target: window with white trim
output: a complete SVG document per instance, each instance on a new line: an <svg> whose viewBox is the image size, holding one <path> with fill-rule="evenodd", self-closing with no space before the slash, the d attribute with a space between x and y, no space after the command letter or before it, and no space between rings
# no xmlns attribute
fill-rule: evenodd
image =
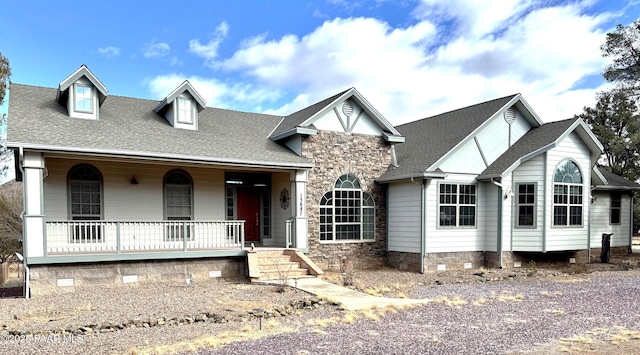
<svg viewBox="0 0 640 355"><path fill-rule="evenodd" d="M476 224L476 185L470 184L457 184L441 183L439 186L439 227L454 227L458 226L467 227L474 227Z"/></svg>
<svg viewBox="0 0 640 355"><path fill-rule="evenodd" d="M362 191L359 181L353 174L345 174L340 177L334 185L334 189L324 194L320 201L320 241L370 240L374 240L375 236L375 202L373 198L369 193Z"/></svg>
<svg viewBox="0 0 640 355"><path fill-rule="evenodd" d="M93 113L93 90L91 85L81 84L74 84L74 110L78 112L82 112Z"/></svg>
<svg viewBox="0 0 640 355"><path fill-rule="evenodd" d="M69 209L70 219L76 221L98 221L102 219L102 177L99 171L93 166L86 164L81 164L73 167L69 172L68 177ZM96 222L78 222L72 224L70 235L70 242L78 243L97 242L102 242L102 230L100 224Z"/></svg>
<svg viewBox="0 0 640 355"><path fill-rule="evenodd" d="M622 194L619 192L611 192L610 199L610 224L614 225L617 224L621 224L622 198Z"/></svg>
<svg viewBox="0 0 640 355"><path fill-rule="evenodd" d="M192 124L193 122L193 103L191 99L186 97L177 97L177 122L181 123Z"/></svg>
<svg viewBox="0 0 640 355"><path fill-rule="evenodd" d="M582 226L583 214L583 189L581 172L577 164L570 160L564 160L556 169L554 173L553 225L556 226Z"/></svg>
<svg viewBox="0 0 640 355"><path fill-rule="evenodd" d="M518 215L517 222L518 227L536 227L536 184L532 183L520 183L516 185L517 193L517 211Z"/></svg>
<svg viewBox="0 0 640 355"><path fill-rule="evenodd" d="M174 170L166 174L164 181L164 193L165 215L166 219L170 221L185 221L192 220L193 214L193 207L192 195L193 185L191 177L185 172L181 170ZM181 222L177 222L167 226L167 230L165 236L165 241L180 241L185 239L192 240L191 227L188 223Z"/></svg>

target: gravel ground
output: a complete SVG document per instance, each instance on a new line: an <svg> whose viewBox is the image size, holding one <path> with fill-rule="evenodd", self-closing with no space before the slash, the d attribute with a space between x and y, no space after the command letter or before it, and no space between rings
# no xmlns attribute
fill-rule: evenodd
<svg viewBox="0 0 640 355"><path fill-rule="evenodd" d="M635 271L619 272L597 272L587 277L537 280L522 282L502 282L491 284L456 284L437 287L417 286L414 295L435 301L427 305L376 318L365 314L352 324L337 323L322 327L310 326L297 332L266 337L258 340L235 343L215 350L200 351L202 354L395 354L481 354L538 352L543 353L580 353L598 351L592 345L594 341L609 341L608 345L614 345L616 337L640 337L640 303L637 298L640 291L640 272Z"/></svg>
<svg viewBox="0 0 640 355"><path fill-rule="evenodd" d="M113 323L152 317L182 317L204 312L240 317L227 323L198 323L185 325L127 329L115 332L71 337L36 337L0 338L0 354L172 353L179 352L224 353L283 354L316 353L471 353L553 353L568 349L576 354L615 346L619 353L640 353L637 339L631 349L611 340L640 336L640 307L636 300L640 285L640 270L636 257L615 260L613 264L591 264L586 266L525 268L516 270L481 270L451 271L423 275L387 269L353 272L354 288L370 294L394 297L427 298L434 301L426 306L402 310L375 310L355 313L343 311L329 304L312 310L297 311L295 315L264 320L262 330L256 318L246 317L248 311L258 308L268 309L308 298L309 294L294 290L278 293L275 287L228 280L193 285L169 284L125 285L99 289L76 287L74 292L29 299L0 299L0 324L5 329L36 333L109 322ZM329 273L325 277L341 283L340 275Z"/></svg>

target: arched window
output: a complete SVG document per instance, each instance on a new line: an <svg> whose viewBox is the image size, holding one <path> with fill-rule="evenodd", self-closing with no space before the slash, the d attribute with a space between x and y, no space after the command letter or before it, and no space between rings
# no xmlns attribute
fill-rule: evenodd
<svg viewBox="0 0 640 355"><path fill-rule="evenodd" d="M164 194L165 214L166 220L191 220L193 216L192 199L192 187L193 185L191 177L185 172L181 170L175 170L168 172L164 179Z"/></svg>
<svg viewBox="0 0 640 355"><path fill-rule="evenodd" d="M554 173L554 178L553 226L582 226L583 196L583 179L579 167L572 160L565 160L559 164Z"/></svg>
<svg viewBox="0 0 640 355"><path fill-rule="evenodd" d="M102 217L102 177L99 171L93 166L86 164L75 165L69 172L68 177L69 205L69 212L71 220L100 220Z"/></svg>
<svg viewBox="0 0 640 355"><path fill-rule="evenodd" d="M346 174L340 177L336 182L333 189L322 196L320 203L320 241L358 240L373 240L375 236L375 203L373 197L369 194L361 190L359 181L354 175Z"/></svg>

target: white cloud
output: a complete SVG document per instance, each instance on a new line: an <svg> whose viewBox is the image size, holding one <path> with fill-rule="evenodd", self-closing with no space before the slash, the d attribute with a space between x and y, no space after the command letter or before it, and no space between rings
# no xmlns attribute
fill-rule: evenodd
<svg viewBox="0 0 640 355"><path fill-rule="evenodd" d="M217 72L240 73L256 83L251 84L225 83L205 78L198 79L217 88L209 104L214 106L217 101L225 108L248 99L251 106L273 114L288 114L350 87L354 86L394 125L480 102L521 92L545 122L568 118L595 102L595 94L602 87L581 87L587 78L599 75L605 63L598 48L604 41L607 22L612 14L586 15L590 1L544 6L534 0L497 2L489 1L454 0L445 3L433 0L425 0L412 12L417 22L403 27L394 27L383 21L371 18L338 18L327 21L310 33L300 36L289 34L273 40L261 34L244 40L240 49L228 58L218 58L217 48L227 34L228 26L219 26L213 39L204 46L197 39L190 42L191 51L205 59ZM164 95L177 86L177 81ZM281 101L286 96L290 102Z"/></svg>
<svg viewBox="0 0 640 355"><path fill-rule="evenodd" d="M169 44L161 42L157 42L153 41L153 42L146 44L143 49L143 56L146 58L161 58L167 56L170 52L170 48Z"/></svg>
<svg viewBox="0 0 640 355"><path fill-rule="evenodd" d="M249 111L261 112L265 110L258 104L268 102L274 102L283 96L281 91L266 87L259 87L255 85L238 83L234 84L228 84L213 78L205 78L197 76L190 76L179 73L172 74L156 76L155 78L147 79L145 83L154 97L158 99L162 99L181 84L184 80L188 80L199 94L205 99L207 106L212 107L235 109L241 109ZM249 106L245 103L251 103Z"/></svg>
<svg viewBox="0 0 640 355"><path fill-rule="evenodd" d="M229 26L226 22L222 22L221 24L217 26L214 32L213 37L207 44L203 44L197 39L193 39L189 41L189 49L192 53L209 61L214 60L218 55L218 47L226 37L229 30Z"/></svg>
<svg viewBox="0 0 640 355"><path fill-rule="evenodd" d="M115 47L111 46L107 46L107 47L98 48L98 53L107 57L114 57L119 55L120 53L120 48Z"/></svg>

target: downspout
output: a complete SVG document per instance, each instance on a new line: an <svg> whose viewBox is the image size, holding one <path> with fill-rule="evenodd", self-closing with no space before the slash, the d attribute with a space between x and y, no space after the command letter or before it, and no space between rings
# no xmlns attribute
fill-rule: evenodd
<svg viewBox="0 0 640 355"><path fill-rule="evenodd" d="M498 197L497 212L498 216L497 221L497 242L498 264L498 268L501 269L503 268L502 242L502 205L503 185L492 179L490 181L498 187Z"/></svg>
<svg viewBox="0 0 640 355"><path fill-rule="evenodd" d="M426 255L426 195L426 179L422 179L421 190L421 257L420 270L421 274L425 274L425 266L424 259Z"/></svg>
<svg viewBox="0 0 640 355"><path fill-rule="evenodd" d="M423 177L421 187L420 202L420 217L421 221L420 228L420 273L423 274L425 273L425 265L424 260L426 253L426 215L425 217L426 209L425 203L426 191L426 181ZM412 176L411 181L412 183L417 184Z"/></svg>
<svg viewBox="0 0 640 355"><path fill-rule="evenodd" d="M23 233L22 237L23 255L23 264L25 275L24 296L27 300L30 296L29 294L30 284L30 270L28 266L27 257L27 239L24 233L25 229L26 230L25 226L26 202L27 196L26 192L25 173L23 168L24 154L23 146L19 146L19 160L17 165L21 171L23 184L23 209L20 215L22 222L22 227Z"/></svg>
<svg viewBox="0 0 640 355"><path fill-rule="evenodd" d="M590 190L590 201L588 214L589 222L587 228L587 234L588 232L587 241L588 263L591 263L591 239L592 209L592 205L594 201L593 194L594 188L593 186Z"/></svg>
<svg viewBox="0 0 640 355"><path fill-rule="evenodd" d="M634 232L633 228L634 224L634 194L632 191L630 194L630 215L629 236L629 253L632 254L633 252L632 245L633 247L633 236Z"/></svg>

